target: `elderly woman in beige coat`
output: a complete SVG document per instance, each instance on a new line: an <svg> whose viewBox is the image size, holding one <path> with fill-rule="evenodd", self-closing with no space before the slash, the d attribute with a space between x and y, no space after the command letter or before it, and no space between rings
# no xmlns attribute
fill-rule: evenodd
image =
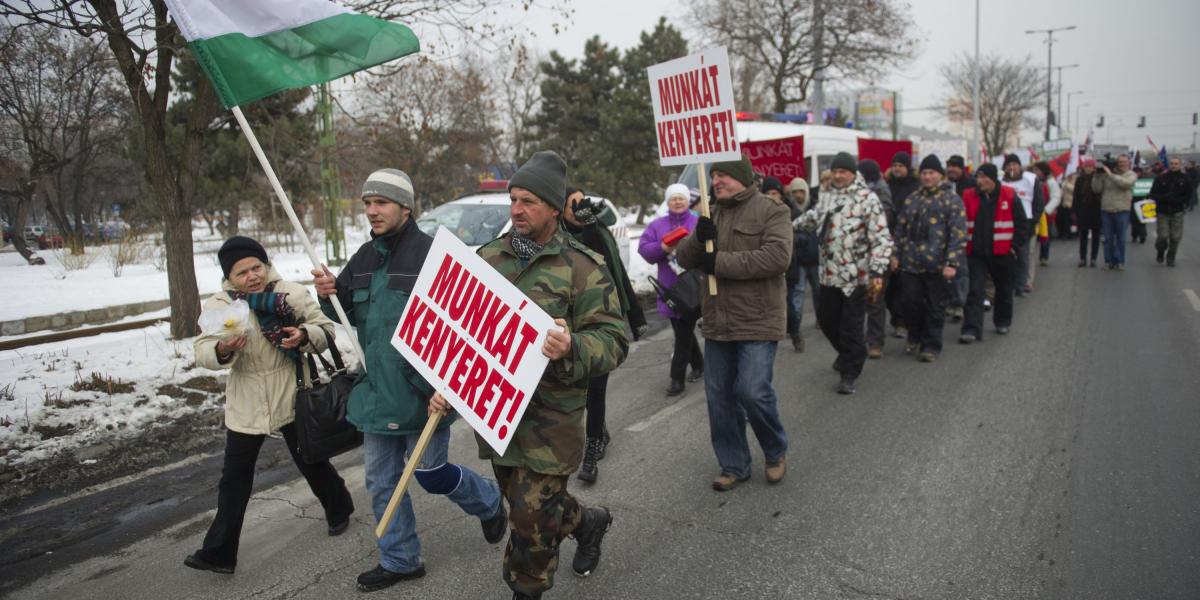
<svg viewBox="0 0 1200 600"><path fill-rule="evenodd" d="M332 338L333 325L302 285L282 280L278 273L271 267L264 248L253 239L236 235L223 244L217 255L224 273L223 290L204 302L204 311L218 310L240 299L246 301L253 310L249 329L241 335L226 339L207 333L195 339L196 365L211 370L232 369L227 384L225 414L226 436L224 463L218 490L218 511L205 537L202 548L184 559L186 567L228 574L234 573L241 529L252 488L255 465L263 441L277 431L282 434L292 458L323 507L331 536L344 532L354 509L352 499L337 471L327 460L308 465L299 455L293 423L296 388L296 365L301 352L323 352Z"/></svg>

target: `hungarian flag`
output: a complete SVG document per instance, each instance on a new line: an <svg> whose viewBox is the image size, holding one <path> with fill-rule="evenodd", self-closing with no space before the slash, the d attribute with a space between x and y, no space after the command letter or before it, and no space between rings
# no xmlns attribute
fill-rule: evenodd
<svg viewBox="0 0 1200 600"><path fill-rule="evenodd" d="M225 108L242 105L284 90L320 84L419 51L419 43L414 33L406 26L357 13L328 0L165 0L171 14L200 64L212 81Z"/></svg>

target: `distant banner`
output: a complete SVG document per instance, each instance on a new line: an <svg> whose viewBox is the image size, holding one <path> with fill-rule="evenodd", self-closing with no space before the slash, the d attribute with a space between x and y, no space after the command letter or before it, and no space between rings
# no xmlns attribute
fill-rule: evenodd
<svg viewBox="0 0 1200 600"><path fill-rule="evenodd" d="M907 152L911 158L913 150L911 141L905 140L884 140L868 138L859 138L857 142L858 146L858 160L872 159L876 161L883 171L887 171L895 154L900 151Z"/></svg>
<svg viewBox="0 0 1200 600"><path fill-rule="evenodd" d="M736 132L736 117L728 56L724 48L713 48L647 68L661 165L670 166L737 160L741 155Z"/></svg>
<svg viewBox="0 0 1200 600"><path fill-rule="evenodd" d="M549 361L541 351L547 332L556 326L552 318L444 227L440 227L394 333L392 343L404 357L451 405L496 452L503 456Z"/></svg>
<svg viewBox="0 0 1200 600"><path fill-rule="evenodd" d="M807 178L804 151L804 136L796 136L780 139L742 143L742 152L750 161L754 171L764 177L776 177L786 186L793 178Z"/></svg>

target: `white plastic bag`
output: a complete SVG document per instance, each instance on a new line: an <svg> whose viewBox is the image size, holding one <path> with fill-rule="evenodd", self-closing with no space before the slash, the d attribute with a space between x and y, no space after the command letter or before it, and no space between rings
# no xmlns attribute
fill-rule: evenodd
<svg viewBox="0 0 1200 600"><path fill-rule="evenodd" d="M231 339L245 334L251 330L251 311L248 305L244 300L239 299L226 306L203 311L198 321L202 334L215 336L221 340Z"/></svg>

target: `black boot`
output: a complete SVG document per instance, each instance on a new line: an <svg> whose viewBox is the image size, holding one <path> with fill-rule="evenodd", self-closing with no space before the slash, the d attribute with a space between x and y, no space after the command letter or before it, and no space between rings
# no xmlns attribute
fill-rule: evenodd
<svg viewBox="0 0 1200 600"><path fill-rule="evenodd" d="M606 455L607 447L611 441L611 437L605 425L602 429L602 434L599 440L599 446L597 454L597 461L603 460Z"/></svg>
<svg viewBox="0 0 1200 600"><path fill-rule="evenodd" d="M601 440L598 438L587 438L584 453L584 457L577 476L580 480L588 482L595 482L598 476L598 453Z"/></svg>
<svg viewBox="0 0 1200 600"><path fill-rule="evenodd" d="M684 392L685 388L683 380L672 379L666 391L668 397L680 395Z"/></svg>
<svg viewBox="0 0 1200 600"><path fill-rule="evenodd" d="M573 561L573 570L577 575L585 577L591 574L598 566L601 554L601 541L611 525L613 519L608 509L604 507L585 508L580 524L572 535L577 540L577 549Z"/></svg>
<svg viewBox="0 0 1200 600"><path fill-rule="evenodd" d="M1163 264L1165 256L1167 249L1167 244L1163 242L1165 241L1160 239L1161 240L1156 241L1156 262L1159 264Z"/></svg>
<svg viewBox="0 0 1200 600"><path fill-rule="evenodd" d="M512 600L541 600L541 594L534 595L526 594L522 592L518 591L514 591L512 598Z"/></svg>

